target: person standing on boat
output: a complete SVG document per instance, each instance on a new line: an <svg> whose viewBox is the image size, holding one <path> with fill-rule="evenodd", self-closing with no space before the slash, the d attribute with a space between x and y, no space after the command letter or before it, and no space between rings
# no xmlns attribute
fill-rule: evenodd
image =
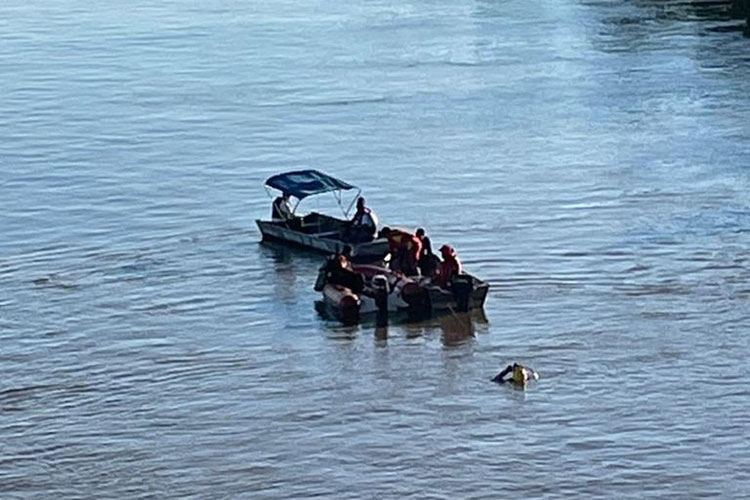
<svg viewBox="0 0 750 500"><path fill-rule="evenodd" d="M421 247L419 255L418 266L422 276L427 277L433 276L439 262L439 258L433 254L430 238L425 234L425 230L422 228L418 228L415 234L421 242Z"/></svg>
<svg viewBox="0 0 750 500"><path fill-rule="evenodd" d="M364 197L359 197L357 201L357 209L345 232L345 237L347 240L355 243L372 241L377 231L378 220L375 214L370 208L366 207Z"/></svg>
<svg viewBox="0 0 750 500"><path fill-rule="evenodd" d="M284 191L281 196L277 197L272 204L272 209L271 220L277 222L288 222L295 219L294 211L291 206L290 198L290 194Z"/></svg>

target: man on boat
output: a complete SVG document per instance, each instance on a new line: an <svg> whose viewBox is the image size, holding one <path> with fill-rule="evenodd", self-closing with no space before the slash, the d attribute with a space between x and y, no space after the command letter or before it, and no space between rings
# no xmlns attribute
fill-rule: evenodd
<svg viewBox="0 0 750 500"><path fill-rule="evenodd" d="M439 269L439 273L435 279L435 283L442 288L449 288L454 277L455 276L463 273L463 269L455 251L450 245L443 245L440 249L443 260Z"/></svg>
<svg viewBox="0 0 750 500"><path fill-rule="evenodd" d="M282 195L277 197L272 203L272 209L271 220L277 222L287 222L293 220L295 217L294 212L291 206L290 198L290 194L283 191Z"/></svg>
<svg viewBox="0 0 750 500"><path fill-rule="evenodd" d="M346 228L344 236L347 241L356 243L372 241L377 231L378 220L373 211L365 205L365 201L364 197L359 197L357 201L357 208L356 212Z"/></svg>
<svg viewBox="0 0 750 500"><path fill-rule="evenodd" d="M425 230L422 228L418 228L415 234L421 242L421 249L419 254L418 265L421 275L425 277L432 277L434 274L440 261L438 257L433 254L430 238L425 234Z"/></svg>
<svg viewBox="0 0 750 500"><path fill-rule="evenodd" d="M381 237L387 238L390 257L390 270L399 271L403 273L407 276L414 276L418 275L418 264L422 246L422 243L419 237L404 230L385 227L381 232Z"/></svg>

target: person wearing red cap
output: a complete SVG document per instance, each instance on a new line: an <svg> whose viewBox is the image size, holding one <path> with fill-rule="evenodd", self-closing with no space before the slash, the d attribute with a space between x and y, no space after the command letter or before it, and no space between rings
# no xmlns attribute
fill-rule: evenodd
<svg viewBox="0 0 750 500"><path fill-rule="evenodd" d="M462 265L461 264L454 249L448 245L443 245L440 250L443 260L440 267L438 276L436 277L435 281L437 285L443 288L447 288L449 287L454 276L463 273Z"/></svg>

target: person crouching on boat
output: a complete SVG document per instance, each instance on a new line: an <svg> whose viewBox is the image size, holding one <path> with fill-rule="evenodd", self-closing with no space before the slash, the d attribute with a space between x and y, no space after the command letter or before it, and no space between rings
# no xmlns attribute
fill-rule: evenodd
<svg viewBox="0 0 750 500"><path fill-rule="evenodd" d="M366 207L364 197L359 197L357 201L357 209L351 221L348 222L348 226L346 227L344 236L345 240L355 243L368 242L373 240L377 231L378 220L375 214L370 208Z"/></svg>
<svg viewBox="0 0 750 500"><path fill-rule="evenodd" d="M443 260L440 266L438 274L435 279L435 283L442 288L449 288L454 277L464 272L460 261L454 249L448 245L443 245L440 250Z"/></svg>
<svg viewBox="0 0 750 500"><path fill-rule="evenodd" d="M418 268L419 258L421 252L422 244L421 240L415 235L399 229L392 229L386 226L381 232L381 237L387 238L390 257L390 270L399 271L408 276L415 276L419 274Z"/></svg>

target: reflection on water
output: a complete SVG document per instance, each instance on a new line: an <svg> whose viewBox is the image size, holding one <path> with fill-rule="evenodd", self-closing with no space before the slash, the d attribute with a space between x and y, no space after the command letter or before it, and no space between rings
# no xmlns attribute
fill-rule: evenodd
<svg viewBox="0 0 750 500"><path fill-rule="evenodd" d="M447 347L461 343L474 338L474 326L470 313L458 313L450 310L449 314L442 314L439 318L443 344Z"/></svg>
<svg viewBox="0 0 750 500"><path fill-rule="evenodd" d="M380 347L384 347L387 345L388 335L388 326L386 325L384 326L376 326L374 333L374 337L377 342L375 343Z"/></svg>
<svg viewBox="0 0 750 500"><path fill-rule="evenodd" d="M372 331L376 340L386 342L389 337L390 327L395 327L396 334L403 334L406 339L417 339L424 336L431 336L438 332L443 343L446 347L460 344L473 338L477 332L478 326L480 333L488 333L489 322L483 309L472 310L468 313L459 313L453 310L437 312L426 318L412 318L405 312L390 312L384 324L379 324L376 313L362 315L355 324L343 324L326 306L322 300L316 300L314 306L320 317L329 328L333 328L338 332L362 333Z"/></svg>

